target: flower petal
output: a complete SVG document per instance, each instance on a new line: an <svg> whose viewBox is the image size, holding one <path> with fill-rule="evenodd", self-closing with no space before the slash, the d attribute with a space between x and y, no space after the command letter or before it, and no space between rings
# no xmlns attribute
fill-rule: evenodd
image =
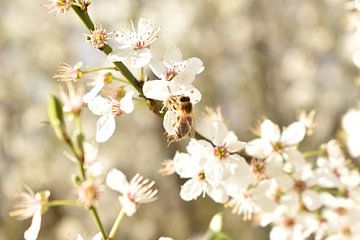
<svg viewBox="0 0 360 240"><path fill-rule="evenodd" d="M113 134L115 130L116 126L116 124L114 116L110 113L102 116L101 116L97 122L96 139L97 142L104 142L108 140Z"/></svg>
<svg viewBox="0 0 360 240"><path fill-rule="evenodd" d="M165 51L163 58L163 59L166 63L179 62L181 61L182 57L182 55L180 49L174 46L168 46Z"/></svg>
<svg viewBox="0 0 360 240"><path fill-rule="evenodd" d="M177 84L187 86L191 84L194 80L195 79L195 75L191 73L187 72L181 72L176 75L172 81L172 82L176 82Z"/></svg>
<svg viewBox="0 0 360 240"><path fill-rule="evenodd" d="M218 145L222 145L224 142L224 140L228 133L228 130L226 126L223 122L219 121L214 121L212 124L212 126L211 131L212 129L211 136L211 140L216 146Z"/></svg>
<svg viewBox="0 0 360 240"><path fill-rule="evenodd" d="M181 178L189 178L196 177L199 172L201 171L201 167L198 159L195 159L190 155L186 153L182 153L176 152L176 153L173 160L174 160L173 164L176 172Z"/></svg>
<svg viewBox="0 0 360 240"><path fill-rule="evenodd" d="M169 96L170 95L169 88L170 88L169 83L168 81L160 80L154 80L152 81L147 81L143 86L143 91L144 95L148 98L162 101L166 100Z"/></svg>
<svg viewBox="0 0 360 240"><path fill-rule="evenodd" d="M108 57L111 62L117 62L126 60L130 55L132 51L132 49L130 48L125 48L123 49L118 49L111 53Z"/></svg>
<svg viewBox="0 0 360 240"><path fill-rule="evenodd" d="M149 66L152 71L159 79L163 79L164 78L164 74L166 71L166 69L164 65L161 61L156 60L152 59L154 60L151 60Z"/></svg>
<svg viewBox="0 0 360 240"><path fill-rule="evenodd" d="M234 174L224 182L224 184L229 194L235 197L237 194L239 190L246 189L250 184L255 183L256 179L256 177L252 171L251 171L250 167L242 157L238 156L237 157L238 161L238 165L236 169L234 170Z"/></svg>
<svg viewBox="0 0 360 240"><path fill-rule="evenodd" d="M202 194L206 188L206 183L202 181L200 181L196 179L190 179L181 187L180 196L184 201L189 201L194 200Z"/></svg>
<svg viewBox="0 0 360 240"><path fill-rule="evenodd" d="M198 58L194 58L196 57L188 59L184 70L185 71L189 72L195 75L198 74L200 74L204 69L203 62Z"/></svg>
<svg viewBox="0 0 360 240"><path fill-rule="evenodd" d="M261 134L261 138L270 142L278 142L280 139L280 130L278 125L274 124L271 120L267 119L263 121L260 127Z"/></svg>
<svg viewBox="0 0 360 240"><path fill-rule="evenodd" d="M213 161L209 160L207 163L205 169L205 174L207 181L211 183L212 185L217 186L224 180L226 180L231 174L229 170L225 168L225 164L223 164L220 162L214 159L211 160Z"/></svg>
<svg viewBox="0 0 360 240"><path fill-rule="evenodd" d="M84 101L82 102L88 103L94 99L95 99L95 98L100 92L104 86L105 84L104 82L100 82L96 84L89 92L84 95L82 99Z"/></svg>
<svg viewBox="0 0 360 240"><path fill-rule="evenodd" d="M189 85L187 89L184 93L184 95L189 96L191 100L191 102L194 104L198 104L196 103L200 102L201 98L201 94L199 90L193 86L191 85Z"/></svg>
<svg viewBox="0 0 360 240"><path fill-rule="evenodd" d="M306 166L306 162L304 157L301 152L300 152L296 149L287 149L283 155L286 161L290 162L295 168L295 169L296 172L300 172L302 168L303 168Z"/></svg>
<svg viewBox="0 0 360 240"><path fill-rule="evenodd" d="M120 196L119 199L120 205L121 203L122 208L127 216L133 216L135 213L137 208L135 203L130 200L127 196Z"/></svg>
<svg viewBox="0 0 360 240"><path fill-rule="evenodd" d="M246 144L246 143L239 141L238 140L238 139L234 132L230 131L229 131L225 137L224 142L224 143L227 147L231 153L240 151L241 150L245 148Z"/></svg>
<svg viewBox="0 0 360 240"><path fill-rule="evenodd" d="M120 170L113 168L115 169L110 170L107 175L106 178L106 184L112 189L118 191L123 194L126 194L129 186L129 184L125 175Z"/></svg>
<svg viewBox="0 0 360 240"><path fill-rule="evenodd" d="M41 208L42 207L38 206L34 213L30 227L24 232L24 236L25 240L36 240L38 236L40 230L41 224Z"/></svg>
<svg viewBox="0 0 360 240"><path fill-rule="evenodd" d="M226 192L224 187L220 185L221 186L218 186L214 187L208 184L207 189L207 193L215 202L220 203L226 203L224 202L228 201L228 196Z"/></svg>
<svg viewBox="0 0 360 240"><path fill-rule="evenodd" d="M312 190L305 190L302 195L302 200L304 204L308 210L313 211L321 207L322 204L321 199L318 193Z"/></svg>
<svg viewBox="0 0 360 240"><path fill-rule="evenodd" d="M186 149L191 155L192 156L198 158L207 158L213 154L213 149L212 144L205 140L201 140L191 139L186 148Z"/></svg>
<svg viewBox="0 0 360 240"><path fill-rule="evenodd" d="M145 66L146 65L150 62L152 56L151 55L150 49L146 48L142 48L142 49L135 50L131 52L131 63L132 67L136 68L140 68Z"/></svg>
<svg viewBox="0 0 360 240"><path fill-rule="evenodd" d="M101 96L96 96L95 98L88 103L88 107L91 112L96 115L103 115L111 111L111 101Z"/></svg>
<svg viewBox="0 0 360 240"><path fill-rule="evenodd" d="M267 141L263 139L259 138L260 139L256 139L249 142L248 143L245 148L248 155L249 154L251 156L262 159L268 157L269 155L273 150L272 145Z"/></svg>
<svg viewBox="0 0 360 240"><path fill-rule="evenodd" d="M84 240L84 238L79 234L78 233L76 240Z"/></svg>
<svg viewBox="0 0 360 240"><path fill-rule="evenodd" d="M293 145L300 143L304 138L306 133L306 128L303 123L298 122L294 122L285 129L282 134L281 139L281 143L286 146Z"/></svg>
<svg viewBox="0 0 360 240"><path fill-rule="evenodd" d="M94 236L92 240L102 240L102 236L100 232L98 233Z"/></svg>
<svg viewBox="0 0 360 240"><path fill-rule="evenodd" d="M127 113L131 113L132 112L134 108L134 104L132 98L134 94L134 91L128 91L125 96L121 99L120 104L120 108L123 112Z"/></svg>

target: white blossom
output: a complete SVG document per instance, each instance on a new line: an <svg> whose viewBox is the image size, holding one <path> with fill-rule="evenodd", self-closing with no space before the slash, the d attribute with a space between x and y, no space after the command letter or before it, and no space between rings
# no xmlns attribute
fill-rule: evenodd
<svg viewBox="0 0 360 240"><path fill-rule="evenodd" d="M153 81L148 81L144 83L143 90L144 94L147 98L162 101L167 108L169 100L174 97L179 96L186 96L190 97L190 101L194 104L198 103L201 99L201 94L198 89L191 85L183 85L179 84L175 81L155 80L151 80Z"/></svg>
<svg viewBox="0 0 360 240"><path fill-rule="evenodd" d="M187 85L192 83L196 75L202 72L204 69L202 61L198 58L191 58L186 60L182 60L182 55L180 50L176 47L167 47L163 57L163 61L153 60L150 63L150 68L159 79L164 80L171 81L175 81L179 84Z"/></svg>
<svg viewBox="0 0 360 240"><path fill-rule="evenodd" d="M329 188L335 187L340 188L345 186L348 187L353 187L359 185L360 181L360 177L358 172L350 170L346 161L345 157L342 152L338 143L334 140L333 140L326 144L326 150L324 155L318 157L317 162L317 167L316 172L318 179L318 185Z"/></svg>
<svg viewBox="0 0 360 240"><path fill-rule="evenodd" d="M346 136L346 142L348 150L351 156L356 158L360 156L360 110L356 109L350 109L343 117L342 122L342 126L345 132Z"/></svg>
<svg viewBox="0 0 360 240"><path fill-rule="evenodd" d="M82 100L83 100L84 103L88 103L93 100L96 96L98 96L101 91L105 86L106 85L111 83L112 81L112 73L107 71L104 71L97 75L96 80L91 83L92 87L93 86L91 90L84 95Z"/></svg>
<svg viewBox="0 0 360 240"><path fill-rule="evenodd" d="M56 15L61 14L59 13L64 14L68 12L71 6L72 1L70 0L48 0L49 3L47 5L43 5L48 9L48 13L50 14L53 13Z"/></svg>
<svg viewBox="0 0 360 240"><path fill-rule="evenodd" d="M213 121L210 126L207 126L207 134L204 136L211 140L214 145L214 148L209 142L203 141L199 141L199 143L203 144L208 151L206 158L207 158L209 163L208 171L207 173L210 180L216 185L221 181L225 180L233 174L240 161L245 161L239 155L235 154L241 150L245 147L245 143L238 140L238 139L234 132L228 130L226 126L223 122L219 121ZM188 146L191 147L191 141Z"/></svg>
<svg viewBox="0 0 360 240"><path fill-rule="evenodd" d="M277 219L273 223L274 225L271 230L270 235L270 240L305 240L318 229L319 222L313 214L299 212L297 207L289 209L285 209L284 213Z"/></svg>
<svg viewBox="0 0 360 240"><path fill-rule="evenodd" d="M188 153L179 153L178 151L174 157L174 167L177 174L182 178L191 178L185 182L181 189L180 195L183 200L187 201L194 200L201 196L209 195L215 202L222 203L226 202L228 198L225 188L222 184L214 185L208 175L208 171L211 167L211 163L207 159L208 155L208 151L207 147L202 140L191 139L191 140L187 149Z"/></svg>
<svg viewBox="0 0 360 240"><path fill-rule="evenodd" d="M103 170L102 164L98 161L97 162L98 152L98 145L95 143L84 142L86 141L83 142L84 156L84 166L86 169L88 174L89 174L92 176L100 176Z"/></svg>
<svg viewBox="0 0 360 240"><path fill-rule="evenodd" d="M93 240L102 240L103 239L101 233L100 232L96 234L92 239ZM84 238L79 234L78 233L76 240L84 240Z"/></svg>
<svg viewBox="0 0 360 240"><path fill-rule="evenodd" d="M72 66L66 63L62 63L59 67L56 73L56 74L52 77L58 81L76 81L82 78L83 74L83 73L80 68L84 65L83 64L82 62L79 62Z"/></svg>
<svg viewBox="0 0 360 240"><path fill-rule="evenodd" d="M134 91L130 91L119 101L109 98L105 98L99 95L94 98L93 100L88 103L88 107L93 114L101 116L97 122L96 139L97 142L104 142L108 140L113 134L116 126L115 117L119 117L123 113L131 113L134 108L134 104L132 100L132 96L134 95Z"/></svg>
<svg viewBox="0 0 360 240"><path fill-rule="evenodd" d="M48 209L47 204L50 193L49 191L45 191L34 193L29 187L27 192L20 192L18 196L21 201L14 206L15 210L10 212L10 216L11 216L20 220L24 220L32 217L31 225L24 233L24 240L36 240L38 236L40 230L41 224L41 217L44 212Z"/></svg>
<svg viewBox="0 0 360 240"><path fill-rule="evenodd" d="M311 188L315 185L317 181L317 177L314 173L310 166L308 165L302 168L296 168L286 182L284 178L277 181L279 186L281 190L285 192L281 197L281 203L290 206L303 205L310 211L314 211L318 209L322 206L322 202L320 196L318 192Z"/></svg>
<svg viewBox="0 0 360 240"><path fill-rule="evenodd" d="M112 62L129 60L132 67L137 68L143 67L149 63L151 59L151 55L150 48L151 44L157 39L157 35L161 29L156 24L149 20L142 18L140 18L136 29L132 21L131 24L131 29L127 26L122 26L120 30L115 32L115 40L120 43L119 49L110 54L109 58Z"/></svg>
<svg viewBox="0 0 360 240"><path fill-rule="evenodd" d="M291 124L281 132L279 126L275 124L270 120L266 119L261 123L260 128L260 138L258 138L249 142L246 147L246 152L253 157L262 159L270 157L272 155L280 155L284 157L289 149L296 149L296 146L304 139L306 132L306 126L301 122L295 122Z"/></svg>
<svg viewBox="0 0 360 240"><path fill-rule="evenodd" d="M251 171L249 166L244 162L243 162L236 171L237 171L235 175L226 182L227 186L227 193L233 198L225 205L231 207L232 207L232 213L241 214L244 220L250 220L254 214L261 213L271 212L275 210L276 204L272 196L276 185L275 181L271 180L264 180L257 183L257 180Z"/></svg>
<svg viewBox="0 0 360 240"><path fill-rule="evenodd" d="M121 193L121 196L119 196L119 201L126 215L131 216L136 212L137 207L141 204L148 203L156 200L156 195L159 190L153 189L154 181L150 182L149 180L144 178L138 174L133 177L129 183L124 175L121 171L116 169L112 169L108 174L106 178L106 182L108 186L112 189Z"/></svg>

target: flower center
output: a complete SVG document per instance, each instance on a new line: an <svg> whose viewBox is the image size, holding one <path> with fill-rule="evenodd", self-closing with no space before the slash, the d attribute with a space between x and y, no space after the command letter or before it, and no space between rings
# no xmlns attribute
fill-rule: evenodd
<svg viewBox="0 0 360 240"><path fill-rule="evenodd" d="M200 172L199 174L198 172L198 179L204 181L206 179L205 174L204 172Z"/></svg>
<svg viewBox="0 0 360 240"><path fill-rule="evenodd" d="M272 144L273 146L274 151L279 152L283 151L282 150L282 146L280 142L277 142Z"/></svg>
<svg viewBox="0 0 360 240"><path fill-rule="evenodd" d="M120 104L116 102L112 104L111 109L112 114L116 117L119 117L122 113L121 109L120 108Z"/></svg>
<svg viewBox="0 0 360 240"><path fill-rule="evenodd" d="M142 49L147 47L145 41L141 40L137 41L134 45L134 48L135 50Z"/></svg>
<svg viewBox="0 0 360 240"><path fill-rule="evenodd" d="M305 182L301 180L299 180L294 183L294 187L295 191L298 191L296 192L301 193L305 191L307 187Z"/></svg>
<svg viewBox="0 0 360 240"><path fill-rule="evenodd" d="M263 160L255 159L254 158L251 162L251 168L253 172L257 175L258 179L260 179L261 180L266 178L266 176L265 169L266 171L265 162Z"/></svg>
<svg viewBox="0 0 360 240"><path fill-rule="evenodd" d="M107 72L107 73L103 75L103 82L106 84L110 84L112 82L113 78L113 76L111 72Z"/></svg>
<svg viewBox="0 0 360 240"><path fill-rule="evenodd" d="M338 207L336 210L337 213L341 216L342 216L346 215L348 211L346 211L348 210L342 207Z"/></svg>
<svg viewBox="0 0 360 240"><path fill-rule="evenodd" d="M167 81L171 81L177 74L177 71L174 69L170 69L166 71L165 74L165 78Z"/></svg>
<svg viewBox="0 0 360 240"><path fill-rule="evenodd" d="M351 229L348 227L344 227L346 228L343 228L342 232L344 236L351 237L352 235Z"/></svg>
<svg viewBox="0 0 360 240"><path fill-rule="evenodd" d="M223 145L219 145L214 148L214 154L218 159L222 160L227 158L230 154L228 148Z"/></svg>
<svg viewBox="0 0 360 240"><path fill-rule="evenodd" d="M96 189L95 190L93 186L89 186L85 189L85 193L86 199L91 200L96 198L97 194Z"/></svg>
<svg viewBox="0 0 360 240"><path fill-rule="evenodd" d="M108 38L108 34L107 34L106 30L102 29L103 28L99 28L95 30L94 30L92 34L91 35L91 42L92 46L96 48L100 48L104 47L107 42Z"/></svg>
<svg viewBox="0 0 360 240"><path fill-rule="evenodd" d="M295 224L295 219L292 217L285 217L284 222L283 221L284 226L290 228L294 226Z"/></svg>
<svg viewBox="0 0 360 240"><path fill-rule="evenodd" d="M136 204L137 204L136 199L136 197L132 194L129 192L127 195L129 200Z"/></svg>

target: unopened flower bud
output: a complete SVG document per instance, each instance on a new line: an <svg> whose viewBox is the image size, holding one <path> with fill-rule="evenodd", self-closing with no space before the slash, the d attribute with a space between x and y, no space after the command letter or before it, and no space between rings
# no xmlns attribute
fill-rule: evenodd
<svg viewBox="0 0 360 240"><path fill-rule="evenodd" d="M116 99L121 99L125 96L126 92L125 88L123 87L119 87L117 90Z"/></svg>
<svg viewBox="0 0 360 240"><path fill-rule="evenodd" d="M74 147L75 150L79 157L80 155L82 159L83 157L84 159L84 151L83 147L84 137L80 129L76 129L73 134L72 136L72 140Z"/></svg>
<svg viewBox="0 0 360 240"><path fill-rule="evenodd" d="M289 174L293 173L294 169L294 165L293 164L289 162L285 162L283 166L283 170L284 172Z"/></svg>
<svg viewBox="0 0 360 240"><path fill-rule="evenodd" d="M82 181L81 180L80 176L76 174L74 174L73 176L72 174L71 180L73 184L75 187L79 187Z"/></svg>
<svg viewBox="0 0 360 240"><path fill-rule="evenodd" d="M217 214L213 216L209 225L209 229L213 231L214 232L220 232L222 230L223 222L223 214L221 213L217 213Z"/></svg>
<svg viewBox="0 0 360 240"><path fill-rule="evenodd" d="M56 135L61 141L65 141L66 139L66 128L64 118L63 108L62 104L58 98L52 95L51 95L48 100L48 115L50 123Z"/></svg>

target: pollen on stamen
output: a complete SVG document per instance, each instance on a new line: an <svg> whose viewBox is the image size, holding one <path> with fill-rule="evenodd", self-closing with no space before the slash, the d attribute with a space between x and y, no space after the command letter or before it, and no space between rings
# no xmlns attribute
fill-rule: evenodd
<svg viewBox="0 0 360 240"><path fill-rule="evenodd" d="M222 160L227 158L230 154L230 153L227 147L223 146L224 145L219 145L214 148L214 154L218 159Z"/></svg>
<svg viewBox="0 0 360 240"><path fill-rule="evenodd" d="M116 102L114 102L111 107L111 111L112 113L115 117L119 117L122 113L122 112L120 108L120 104Z"/></svg>

